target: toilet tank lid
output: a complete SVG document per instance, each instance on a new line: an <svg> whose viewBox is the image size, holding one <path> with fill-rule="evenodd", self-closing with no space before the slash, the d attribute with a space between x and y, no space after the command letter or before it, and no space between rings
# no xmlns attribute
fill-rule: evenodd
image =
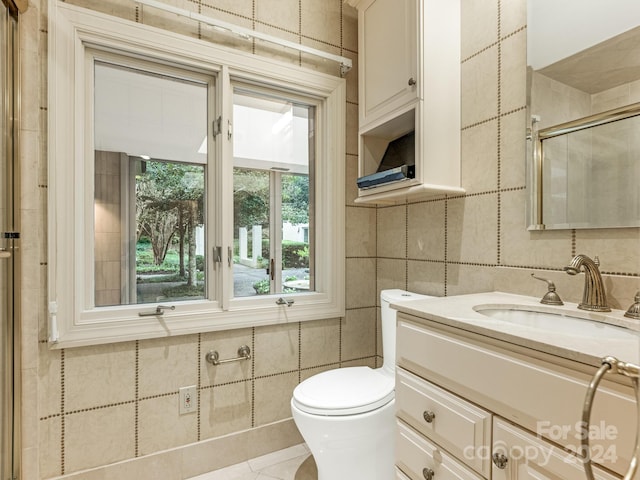
<svg viewBox="0 0 640 480"><path fill-rule="evenodd" d="M436 297L428 295L420 294L399 289L389 289L380 291L381 299L390 303L399 301L415 299L419 299L436 298Z"/></svg>

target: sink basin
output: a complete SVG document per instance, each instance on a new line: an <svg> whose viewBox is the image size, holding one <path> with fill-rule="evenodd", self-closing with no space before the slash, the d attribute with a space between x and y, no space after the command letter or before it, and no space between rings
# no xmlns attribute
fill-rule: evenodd
<svg viewBox="0 0 640 480"><path fill-rule="evenodd" d="M512 306L508 307L482 306L474 306L474 310L478 313L494 319L514 324L534 330L547 332L553 334L570 335L578 337L617 339L625 339L638 338L640 334L632 330L590 319L586 319L572 316L564 312L548 312L536 311L521 307Z"/></svg>

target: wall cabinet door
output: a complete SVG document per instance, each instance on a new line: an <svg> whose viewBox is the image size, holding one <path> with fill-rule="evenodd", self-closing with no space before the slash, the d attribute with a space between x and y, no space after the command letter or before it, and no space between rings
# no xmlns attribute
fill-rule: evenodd
<svg viewBox="0 0 640 480"><path fill-rule="evenodd" d="M493 430L494 436L492 454L493 459L492 470L492 480L582 480L586 478L581 459L558 448L546 441L501 419L494 417ZM617 478L599 469L594 466L594 475L597 480L613 480Z"/></svg>
<svg viewBox="0 0 640 480"><path fill-rule="evenodd" d="M359 7L359 44L361 68L360 73L360 123L361 127L418 97L418 4L419 0L371 0Z"/></svg>

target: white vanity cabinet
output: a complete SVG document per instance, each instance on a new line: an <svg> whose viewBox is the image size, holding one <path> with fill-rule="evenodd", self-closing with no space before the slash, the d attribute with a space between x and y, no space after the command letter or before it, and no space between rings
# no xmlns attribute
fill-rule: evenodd
<svg viewBox="0 0 640 480"><path fill-rule="evenodd" d="M586 365L400 312L398 312L396 399L398 424L397 469L411 480L424 480L415 460L420 438L450 462L457 462L458 469L477 476L446 477L434 475L433 478L484 478L496 480L533 479L586 479L580 458L573 453L579 451L584 430L580 423L585 393L596 368ZM594 462L621 476L626 472L632 454L637 423L634 393L628 381L604 379L596 395L591 416L591 443ZM425 468L436 470L432 455L427 448L421 458ZM596 478L606 480L620 478L594 466ZM640 480L640 473L634 479Z"/></svg>
<svg viewBox="0 0 640 480"><path fill-rule="evenodd" d="M414 148L403 151L401 158L408 157L407 164L414 166L414 177L366 188L359 188L356 203L394 203L412 196L465 192L460 186L460 0L344 0L358 9L359 49L359 177L376 173L389 143L413 132Z"/></svg>

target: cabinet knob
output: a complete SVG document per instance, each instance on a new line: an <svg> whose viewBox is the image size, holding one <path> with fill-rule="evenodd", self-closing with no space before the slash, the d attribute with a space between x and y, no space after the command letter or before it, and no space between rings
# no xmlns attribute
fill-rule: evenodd
<svg viewBox="0 0 640 480"><path fill-rule="evenodd" d="M435 418L436 414L432 411L427 410L423 412L423 416L424 420L428 423L432 423Z"/></svg>
<svg viewBox="0 0 640 480"><path fill-rule="evenodd" d="M434 476L435 476L435 472L431 469L427 467L425 467L422 472L425 480L433 480Z"/></svg>
<svg viewBox="0 0 640 480"><path fill-rule="evenodd" d="M413 86L416 85L417 82L416 81L412 76L410 79L409 77L408 84L409 86Z"/></svg>
<svg viewBox="0 0 640 480"><path fill-rule="evenodd" d="M508 461L508 458L503 454L499 453L495 453L492 455L492 459L495 466L500 469L505 469L507 465Z"/></svg>

